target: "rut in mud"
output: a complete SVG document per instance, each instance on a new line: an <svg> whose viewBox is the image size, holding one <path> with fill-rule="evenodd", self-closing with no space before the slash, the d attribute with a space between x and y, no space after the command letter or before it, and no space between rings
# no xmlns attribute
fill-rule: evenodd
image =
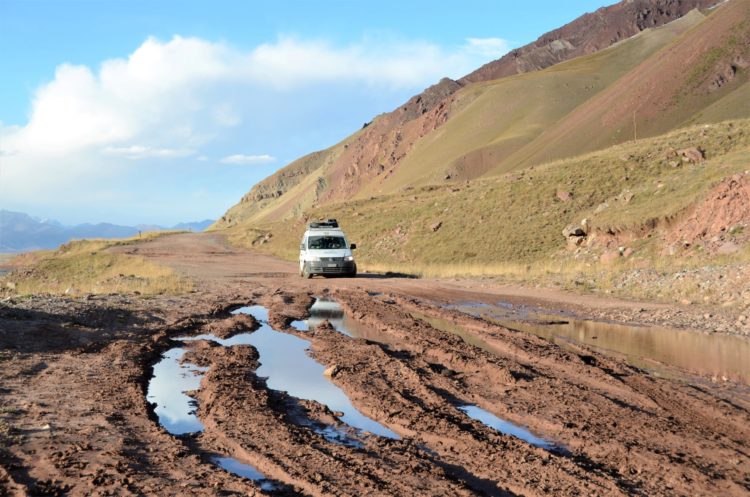
<svg viewBox="0 0 750 497"><path fill-rule="evenodd" d="M0 333L2 386L0 488L11 495L458 495L746 495L750 489L750 420L747 387L740 382L698 382L686 377L660 378L580 341L567 341L564 348L540 337L427 300L394 281L368 283L361 288L347 282L279 277L281 270L233 281L246 261L226 251L237 264L216 285L184 297L143 298L106 296L89 299L42 298L0 307ZM283 351L295 347L294 363L315 364L299 379L285 376L294 367L274 358L279 343ZM315 390L321 384L347 402L345 408Z"/></svg>
<svg viewBox="0 0 750 497"><path fill-rule="evenodd" d="M376 296L355 292L314 299L307 293L280 293L257 299L271 310L255 305L239 312L258 318L260 329L236 327L239 314L211 323L212 328L234 330L222 338L206 332L190 338L189 360L207 369L197 393L198 413L206 428L197 439L203 449L229 454L305 494L324 495L334 491L355 496L367 488L380 495L395 495L407 488L440 489L436 494L534 495L610 494L687 495L693 489L740 495L748 490L748 458L736 440L749 435L743 423L748 413L740 407L719 423L707 416L697 427L694 413L704 411L708 400L719 410L727 405L694 387L650 377L625 363L584 350L563 350L531 335L512 331L462 313L395 296ZM344 406L319 391L325 367L332 381L348 395ZM277 361L281 350L303 352L309 346L318 368L304 369L304 357L292 355L292 362ZM467 334L463 338L427 323L432 320L448 321ZM414 479L384 477L409 460ZM295 363L302 366L302 379L293 372ZM338 464L324 464L331 456Z"/></svg>

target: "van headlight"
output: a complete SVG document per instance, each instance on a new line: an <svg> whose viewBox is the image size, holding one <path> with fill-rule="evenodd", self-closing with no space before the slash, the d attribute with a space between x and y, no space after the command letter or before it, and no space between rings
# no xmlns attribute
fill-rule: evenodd
<svg viewBox="0 0 750 497"><path fill-rule="evenodd" d="M345 261L354 261L354 257L352 256L347 256L343 259L345 259Z"/></svg>
<svg viewBox="0 0 750 497"><path fill-rule="evenodd" d="M317 257L313 256L311 257L310 257L309 261L314 262L320 262L320 257Z"/></svg>

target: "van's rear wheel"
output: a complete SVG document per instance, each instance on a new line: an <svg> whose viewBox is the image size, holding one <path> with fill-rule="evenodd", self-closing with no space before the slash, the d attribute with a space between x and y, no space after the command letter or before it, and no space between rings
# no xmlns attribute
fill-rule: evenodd
<svg viewBox="0 0 750 497"><path fill-rule="evenodd" d="M312 276L312 275L309 270L308 264L306 262L303 267L302 274L301 272L302 277L306 279L310 279Z"/></svg>

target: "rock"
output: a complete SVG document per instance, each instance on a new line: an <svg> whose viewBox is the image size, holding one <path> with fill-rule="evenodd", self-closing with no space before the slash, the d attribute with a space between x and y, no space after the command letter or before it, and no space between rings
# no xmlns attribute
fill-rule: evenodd
<svg viewBox="0 0 750 497"><path fill-rule="evenodd" d="M327 377L333 378L339 371L339 366L335 364L334 364L324 370L323 374Z"/></svg>
<svg viewBox="0 0 750 497"><path fill-rule="evenodd" d="M727 255L735 253L739 251L739 247L735 242L728 241L719 246L716 252L720 255Z"/></svg>
<svg viewBox="0 0 750 497"><path fill-rule="evenodd" d="M595 210L595 213L600 213L609 207L609 203L608 202L604 202L600 204L599 204Z"/></svg>
<svg viewBox="0 0 750 497"><path fill-rule="evenodd" d="M438 231L442 226L442 221L438 221L430 226L430 229L434 232Z"/></svg>
<svg viewBox="0 0 750 497"><path fill-rule="evenodd" d="M585 238L586 237L576 236L572 236L567 238L567 249L572 251L576 249L577 247L581 246Z"/></svg>
<svg viewBox="0 0 750 497"><path fill-rule="evenodd" d="M622 256L627 258L628 257L632 256L632 255L634 252L633 248L627 247L622 251Z"/></svg>
<svg viewBox="0 0 750 497"><path fill-rule="evenodd" d="M677 168L680 164L679 162L675 161L669 161L668 165L673 168Z"/></svg>
<svg viewBox="0 0 750 497"><path fill-rule="evenodd" d="M590 222L588 218L584 218L581 222L580 225L582 229L587 236L590 231Z"/></svg>
<svg viewBox="0 0 750 497"><path fill-rule="evenodd" d="M567 225L562 231L562 235L565 237L582 237L586 235L585 231L580 226L576 225Z"/></svg>
<svg viewBox="0 0 750 497"><path fill-rule="evenodd" d="M556 196L560 201L564 202L568 202L572 200L573 196L572 192L560 190L558 190L556 194Z"/></svg>
<svg viewBox="0 0 750 497"><path fill-rule="evenodd" d="M6 287L10 290L15 290L16 288L16 284L13 282L9 281L6 283Z"/></svg>
<svg viewBox="0 0 750 497"><path fill-rule="evenodd" d="M682 157L684 162L689 162L696 163L700 162L704 160L704 154L701 150L696 147L690 147L678 150L677 154Z"/></svg>
<svg viewBox="0 0 750 497"><path fill-rule="evenodd" d="M628 204L631 202L635 195L631 192L627 191L622 194L621 199L623 203Z"/></svg>

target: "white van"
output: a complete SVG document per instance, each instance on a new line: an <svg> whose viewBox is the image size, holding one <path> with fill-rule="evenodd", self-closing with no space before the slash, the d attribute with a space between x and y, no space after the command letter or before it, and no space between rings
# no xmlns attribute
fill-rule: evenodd
<svg viewBox="0 0 750 497"><path fill-rule="evenodd" d="M352 251L357 248L355 244L349 244L348 240L335 219L310 223L304 234L300 245L299 268L299 275L305 278L310 278L315 275L342 275L352 277L356 276L357 268Z"/></svg>

